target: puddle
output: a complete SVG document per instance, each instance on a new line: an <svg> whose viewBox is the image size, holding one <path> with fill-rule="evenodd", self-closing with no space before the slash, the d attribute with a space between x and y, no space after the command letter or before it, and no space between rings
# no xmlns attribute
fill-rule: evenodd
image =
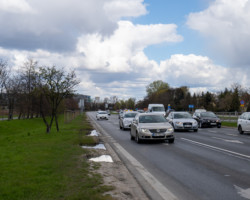
<svg viewBox="0 0 250 200"><path fill-rule="evenodd" d="M112 158L110 157L112 156L106 155L102 155L102 156L94 158L88 159L95 162L113 162Z"/></svg>
<svg viewBox="0 0 250 200"><path fill-rule="evenodd" d="M91 136L99 136L101 134L99 133L95 130L92 130L90 134L88 135Z"/></svg>
<svg viewBox="0 0 250 200"><path fill-rule="evenodd" d="M93 149L99 149L106 150L105 146L103 145L105 144L99 144L95 146L81 146L82 148Z"/></svg>

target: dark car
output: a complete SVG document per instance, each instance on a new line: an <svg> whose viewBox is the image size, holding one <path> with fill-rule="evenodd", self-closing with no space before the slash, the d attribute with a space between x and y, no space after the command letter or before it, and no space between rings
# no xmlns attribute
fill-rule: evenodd
<svg viewBox="0 0 250 200"><path fill-rule="evenodd" d="M212 112L199 112L201 113L197 113L194 117L194 119L196 119L198 123L199 127L199 128L206 127L214 127L221 128L221 122L220 118L219 118Z"/></svg>

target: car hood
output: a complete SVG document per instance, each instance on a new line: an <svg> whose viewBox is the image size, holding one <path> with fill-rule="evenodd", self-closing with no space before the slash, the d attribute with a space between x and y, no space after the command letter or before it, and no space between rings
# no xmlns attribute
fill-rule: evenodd
<svg viewBox="0 0 250 200"><path fill-rule="evenodd" d="M189 118L182 118L180 119L173 119L173 122L184 122L182 123L187 122L193 123L197 121L196 120Z"/></svg>
<svg viewBox="0 0 250 200"><path fill-rule="evenodd" d="M172 128L172 126L167 122L164 123L141 123L139 124L139 128L156 129L163 129Z"/></svg>
<svg viewBox="0 0 250 200"><path fill-rule="evenodd" d="M125 120L131 122L132 122L134 118L125 118L122 120Z"/></svg>

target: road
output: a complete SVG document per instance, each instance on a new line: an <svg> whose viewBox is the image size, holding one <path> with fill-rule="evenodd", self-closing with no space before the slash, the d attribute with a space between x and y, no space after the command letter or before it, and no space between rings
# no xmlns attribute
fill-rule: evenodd
<svg viewBox="0 0 250 200"><path fill-rule="evenodd" d="M200 199L204 200L217 199L221 200L250 199L250 134L246 135L239 135L236 129L230 128L201 128L197 133L193 132L175 132L176 139L174 144L158 142L146 142L138 144L130 140L130 134L129 130L123 131L119 129L118 115L111 115L110 120L100 121L95 120L95 112L89 112L88 116L96 122L100 126L110 139L110 144L118 151L119 155L129 169L152 199L182 199L189 200Z"/></svg>

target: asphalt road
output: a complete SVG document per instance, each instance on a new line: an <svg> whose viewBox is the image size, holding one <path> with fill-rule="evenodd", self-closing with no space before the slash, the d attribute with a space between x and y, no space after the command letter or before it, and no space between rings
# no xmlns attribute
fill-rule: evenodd
<svg viewBox="0 0 250 200"><path fill-rule="evenodd" d="M95 112L88 112L89 117L99 124L110 139L110 144L114 146L118 153L129 169L134 175L152 199L177 199L192 200L196 199L209 200L231 200L250 199L250 134L239 135L236 129L230 128L201 128L197 133L193 132L175 132L175 143L171 144L159 142L146 142L139 144L130 140L130 134L129 130L125 131L120 130L119 126L118 115L111 115L110 120L97 121L95 118Z"/></svg>

